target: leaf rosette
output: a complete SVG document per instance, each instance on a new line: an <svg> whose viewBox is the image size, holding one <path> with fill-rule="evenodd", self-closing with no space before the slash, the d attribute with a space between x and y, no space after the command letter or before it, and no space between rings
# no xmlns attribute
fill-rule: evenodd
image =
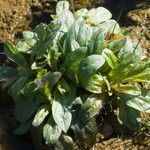
<svg viewBox="0 0 150 150"><path fill-rule="evenodd" d="M150 83L150 59L142 59L142 51L140 46L130 40L130 39L119 26L117 22L111 19L112 15L107 9L101 7L88 10L84 8L73 13L69 9L69 3L66 1L58 1L56 9L56 15L51 16L54 18L49 25L40 24L32 31L27 31L23 32L23 40L19 41L17 45L7 42L5 48L5 54L10 60L17 64L16 68L5 66L0 66L0 81L3 87L10 87L15 104L15 115L17 120L21 122L21 126L14 132L17 134L23 134L28 131L31 127L36 127L41 126L43 130L43 134L46 144L50 144L56 147L62 146L67 147L67 145L72 148L73 140L69 133L71 129L77 140L88 146L93 145L96 139L97 131L96 116L100 113L103 106L117 101L119 112L118 119L125 125L129 127L136 128L140 125L137 120L140 116L140 112L150 113L150 95L148 90L141 88L139 83ZM90 142L90 136L93 136Z"/></svg>

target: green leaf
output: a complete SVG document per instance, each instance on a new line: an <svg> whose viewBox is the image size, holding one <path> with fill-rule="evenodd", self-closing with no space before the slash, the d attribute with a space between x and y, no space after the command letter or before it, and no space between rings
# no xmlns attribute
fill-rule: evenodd
<svg viewBox="0 0 150 150"><path fill-rule="evenodd" d="M66 80L65 79L61 79L59 83L58 84L58 89L61 94L65 94L69 92L70 90L70 88Z"/></svg>
<svg viewBox="0 0 150 150"><path fill-rule="evenodd" d="M71 51L73 51L80 48L80 46L76 40L72 40L71 43Z"/></svg>
<svg viewBox="0 0 150 150"><path fill-rule="evenodd" d="M133 130L137 129L138 127L139 129L139 121L138 123L137 119L140 118L140 112L135 109L132 108L127 105L126 106L126 101L131 98L127 96L129 95L122 94L120 97L121 99L119 103L119 115L118 117L119 121L129 128Z"/></svg>
<svg viewBox="0 0 150 150"><path fill-rule="evenodd" d="M97 119L93 118L88 122L89 123L85 125L87 126L84 125L83 127L82 125L78 123L72 126L73 131L74 131L75 136L78 141L80 145L85 145L83 146L91 147L95 144L96 140L97 130L98 132L97 127L97 125L96 120Z"/></svg>
<svg viewBox="0 0 150 150"><path fill-rule="evenodd" d="M87 19L87 21L86 19L87 23L97 25L105 21L109 20L112 16L110 12L106 9L102 7L97 7L99 8L94 8L89 11L88 11L86 15Z"/></svg>
<svg viewBox="0 0 150 150"><path fill-rule="evenodd" d="M123 80L126 82L147 82L149 85L150 81L150 68L146 68L146 69L137 74L133 75L131 75L128 79L128 77Z"/></svg>
<svg viewBox="0 0 150 150"><path fill-rule="evenodd" d="M46 77L46 80L48 80L48 83L51 89L57 82L58 82L62 75L61 72L54 72L52 73L48 73Z"/></svg>
<svg viewBox="0 0 150 150"><path fill-rule="evenodd" d="M91 76L95 74L98 69L103 65L105 61L103 57L104 56L98 55L93 55L89 56L84 59L83 59L79 65L78 70L78 77L81 82L82 83L86 82Z"/></svg>
<svg viewBox="0 0 150 150"><path fill-rule="evenodd" d="M123 47L124 49L125 44L126 46L126 40L127 42L126 38L121 38L121 39L113 41L109 44L109 49L113 51L114 53L119 52Z"/></svg>
<svg viewBox="0 0 150 150"><path fill-rule="evenodd" d="M79 18L75 21L66 34L65 40L64 42L64 46L63 46L66 52L67 49L67 52L71 51L71 42L74 40L76 40L79 44L82 43L81 45L83 45L83 43L85 43L87 38L85 34L82 34L81 36L81 31L85 25L85 21L82 17L80 18Z"/></svg>
<svg viewBox="0 0 150 150"><path fill-rule="evenodd" d="M130 35L132 31L132 27L127 27L129 28L125 28L122 30L122 34L126 36Z"/></svg>
<svg viewBox="0 0 150 150"><path fill-rule="evenodd" d="M50 112L50 106L46 104L44 105L43 105L38 109L36 114L32 123L33 126L37 127L43 122L46 117Z"/></svg>
<svg viewBox="0 0 150 150"><path fill-rule="evenodd" d="M27 76L21 76L21 78L20 76L11 88L12 96L15 102L16 102L20 99L22 98L20 97L19 93L23 87L27 82L28 78Z"/></svg>
<svg viewBox="0 0 150 150"><path fill-rule="evenodd" d="M54 119L56 123L65 133L67 132L69 128L71 123L72 117L71 113L69 112L67 108L63 107L58 101L53 101L52 108L52 114Z"/></svg>
<svg viewBox="0 0 150 150"><path fill-rule="evenodd" d="M36 43L37 39L36 38L36 34L33 32L29 31L25 31L24 30L23 35L24 40L23 41L19 41L16 46L18 52L30 53L30 51L29 51L32 46Z"/></svg>
<svg viewBox="0 0 150 150"><path fill-rule="evenodd" d="M66 58L65 62L66 68L66 73L69 78L74 82L78 83L77 74L77 70L78 66L81 61L85 56L87 51L87 48L86 47L82 47L78 49L77 49L69 54L68 55Z"/></svg>
<svg viewBox="0 0 150 150"><path fill-rule="evenodd" d="M77 11L76 11L74 15L75 15L75 18L84 17L86 17L86 15L88 12L89 11L85 8L83 8L81 9Z"/></svg>
<svg viewBox="0 0 150 150"><path fill-rule="evenodd" d="M61 135L62 130L60 128L54 121L52 118L49 118L48 122L44 125L43 130L43 136L45 140L45 143L48 144L53 144L57 143Z"/></svg>
<svg viewBox="0 0 150 150"><path fill-rule="evenodd" d="M150 91L142 90L142 95L137 97L131 97L131 99L127 100L126 104L130 107L131 107L139 111L143 112L150 113Z"/></svg>
<svg viewBox="0 0 150 150"><path fill-rule="evenodd" d="M110 50L108 49L104 49L102 53L102 54L109 66L113 69L117 67L118 65L118 60L114 53Z"/></svg>
<svg viewBox="0 0 150 150"><path fill-rule="evenodd" d="M36 61L32 63L31 68L33 70L38 70L44 68L47 64L48 63L44 60L43 62L38 62L38 60L36 60Z"/></svg>
<svg viewBox="0 0 150 150"><path fill-rule="evenodd" d="M47 25L43 23L42 23L37 26L36 27L33 31L36 35L37 33L37 40L41 42L42 41L46 39L49 33L48 29L48 25Z"/></svg>
<svg viewBox="0 0 150 150"><path fill-rule="evenodd" d="M103 23L98 26L105 32L103 33L105 33L109 35L113 34L111 33L118 34L122 31L121 30L119 24L114 20L108 20Z"/></svg>
<svg viewBox="0 0 150 150"><path fill-rule="evenodd" d="M40 78L35 79L34 83L40 88L43 88L46 84L47 83L49 87L49 88L53 88L54 85L58 82L61 77L62 73L61 75L61 72L48 72L47 74Z"/></svg>
<svg viewBox="0 0 150 150"><path fill-rule="evenodd" d="M89 38L88 35L88 27L85 23L85 21L82 17L81 20L81 24L79 28L77 39L76 39L79 44L81 47L87 45L88 39Z"/></svg>
<svg viewBox="0 0 150 150"><path fill-rule="evenodd" d="M15 108L15 112L14 112L16 119L22 123L28 120L37 109L39 105L39 103L35 100L34 99L33 95L30 95L30 97L23 97L22 95L22 99L16 103Z"/></svg>
<svg viewBox="0 0 150 150"><path fill-rule="evenodd" d="M63 93L58 93L56 90L54 93L55 96L54 97L55 101L61 102L59 103L62 105L64 109L66 109L70 110L72 106L72 104L74 101L76 97L76 87L72 84L68 82L67 88L65 92L66 93L61 94Z"/></svg>
<svg viewBox="0 0 150 150"><path fill-rule="evenodd" d="M141 47L136 45L139 43L135 43L133 42L129 39L127 39L125 47L123 49L122 48L118 54L118 58L122 60L122 64L128 57L130 58L129 56L134 56L135 60L134 61L138 63L139 63L140 59L141 61L142 52ZM131 58L134 59L132 57Z"/></svg>
<svg viewBox="0 0 150 150"><path fill-rule="evenodd" d="M69 2L67 1L59 1L56 6L56 14L57 16L61 15L63 11L69 10Z"/></svg>
<svg viewBox="0 0 150 150"><path fill-rule="evenodd" d="M73 139L69 136L65 135L61 135L61 136L58 142L54 145L54 149L57 150L74 150L75 149L74 144L74 143Z"/></svg>
<svg viewBox="0 0 150 150"><path fill-rule="evenodd" d="M23 66L27 66L27 63L23 55L19 52L17 50L16 45L15 47L12 43L8 42L7 42L5 46L5 53L8 58L17 64Z"/></svg>
<svg viewBox="0 0 150 150"><path fill-rule="evenodd" d="M135 86L127 84L128 85L117 84L115 84L111 86L113 90L117 91L117 92L131 95L137 96L141 94L141 89Z"/></svg>
<svg viewBox="0 0 150 150"><path fill-rule="evenodd" d="M104 34L102 30L97 30L97 31L93 33L92 37L88 44L88 53L89 55L94 54L101 54L101 53L103 49L104 41Z"/></svg>
<svg viewBox="0 0 150 150"><path fill-rule="evenodd" d="M71 11L67 10L64 11L60 14L62 15L57 18L57 23L59 24L66 25L67 28L70 28L73 24L75 20L74 21L74 17Z"/></svg>
<svg viewBox="0 0 150 150"><path fill-rule="evenodd" d="M0 69L0 81L7 81L8 79L12 79L12 80L16 78L18 73L16 69L11 67L5 66L1 66Z"/></svg>
<svg viewBox="0 0 150 150"><path fill-rule="evenodd" d="M35 33L30 31L23 31L23 37L25 40L29 40L34 38L35 37Z"/></svg>
<svg viewBox="0 0 150 150"><path fill-rule="evenodd" d="M93 93L98 93L96 94L101 93L103 93L101 92L105 89L104 88L105 83L102 76L98 74L93 75L92 78L91 76L87 82L83 83L83 87L87 90Z"/></svg>
<svg viewBox="0 0 150 150"><path fill-rule="evenodd" d="M28 97L33 96L34 97L35 92L36 88L36 84L32 81L27 83L26 82L26 86L25 84L24 86L20 91L19 93L23 95L23 96L27 96Z"/></svg>
<svg viewBox="0 0 150 150"><path fill-rule="evenodd" d="M19 41L16 46L17 51L20 52L29 53L31 53L27 51L32 47L26 43L28 42L23 41Z"/></svg>
<svg viewBox="0 0 150 150"><path fill-rule="evenodd" d="M24 31L23 34L24 39L27 44L31 47L35 44L37 40L36 37L37 36L36 33L29 31Z"/></svg>
<svg viewBox="0 0 150 150"><path fill-rule="evenodd" d="M30 120L26 122L21 124L16 130L15 128L14 134L21 135L27 133L28 131L32 126L32 121Z"/></svg>
<svg viewBox="0 0 150 150"><path fill-rule="evenodd" d="M32 54L37 54L35 55L39 57L43 54L52 46L53 46L55 40L56 41L58 37L58 33L61 27L59 24L55 24L52 22L48 25L42 23L36 27L33 31L35 32L37 36L36 38L37 40L36 44L33 45L35 46L32 46L31 50Z"/></svg>
<svg viewBox="0 0 150 150"><path fill-rule="evenodd" d="M132 44L130 40L128 40L125 47L121 50L120 51L118 54L118 61L119 59L118 66L116 68L110 71L109 76L111 80L115 80L117 81L125 79L127 77L134 72L136 67L140 64L141 56L141 50L138 46L136 49L135 45Z"/></svg>
<svg viewBox="0 0 150 150"><path fill-rule="evenodd" d="M47 75L47 69L42 69L38 70L37 74L37 78L43 77L46 73Z"/></svg>
<svg viewBox="0 0 150 150"><path fill-rule="evenodd" d="M98 114L101 109L102 109L103 105L103 98L104 98L102 94L101 95L97 96L99 95L91 95L84 103L79 114L80 114L79 119L80 117L81 122L84 124L88 123L96 114Z"/></svg>

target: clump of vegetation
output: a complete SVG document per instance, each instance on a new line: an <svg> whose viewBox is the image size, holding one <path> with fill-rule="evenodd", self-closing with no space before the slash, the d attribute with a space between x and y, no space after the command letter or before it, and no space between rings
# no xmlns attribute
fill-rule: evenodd
<svg viewBox="0 0 150 150"><path fill-rule="evenodd" d="M127 35L127 30L121 30L117 22L111 19L112 15L108 10L102 7L92 9L88 11L87 9L81 9L73 13L69 10L69 3L66 1L61 1L57 3L56 11L56 15L53 15L53 21L49 24L39 24L32 32L28 31L23 32L24 39L16 45L8 42L5 47L5 54L10 60L17 64L17 68L12 68L8 66L0 66L0 79L3 87L10 87L15 104L15 117L22 124L19 128L15 130L15 134L24 134L31 128L40 126L42 130L44 139L46 144L54 146L54 149L73 149L75 142L83 146L90 146L94 144L96 140L97 130L96 116L100 113L102 108L108 104L112 106L113 111L117 112L119 122L132 129L137 129L140 123L139 120L141 112L150 113L150 92L142 88L139 83L150 83L150 60L147 58L142 58L142 54L140 46L136 43L132 42Z"/></svg>

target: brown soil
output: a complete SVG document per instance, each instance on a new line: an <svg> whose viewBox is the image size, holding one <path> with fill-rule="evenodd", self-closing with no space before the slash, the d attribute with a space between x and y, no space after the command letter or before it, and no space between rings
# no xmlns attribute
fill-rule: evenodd
<svg viewBox="0 0 150 150"><path fill-rule="evenodd" d="M136 41L137 39L140 40L142 36L143 37L140 43L144 53L147 57L150 57L150 5L148 6L147 7L147 8L142 9L138 9L131 11L127 14L127 21L129 21L129 26L132 27L133 31L132 30L131 38Z"/></svg>
<svg viewBox="0 0 150 150"><path fill-rule="evenodd" d="M54 9L57 0L12 0L1 0L0 3L0 31L1 29L0 36L0 43L7 42L5 41L12 40L16 39L15 40L21 36L19 36L20 34L19 33L25 30L29 30L32 28L33 28L41 22L49 23L51 19L50 18L50 14L52 14L54 13Z"/></svg>
<svg viewBox="0 0 150 150"><path fill-rule="evenodd" d="M27 0L1 0L0 3L0 31L1 29L0 36L0 42L7 42L5 41L14 39L14 36L16 32L21 31L26 28L27 28L28 24L28 20L30 20L30 16L29 5L26 1Z"/></svg>
<svg viewBox="0 0 150 150"><path fill-rule="evenodd" d="M138 140L138 142L132 142L134 141L130 138L125 138L127 139L119 137L118 138L116 137L114 138L112 138L108 139L96 144L93 148L95 149L93 150L149 150L150 148L150 138L146 137L141 140L142 141Z"/></svg>

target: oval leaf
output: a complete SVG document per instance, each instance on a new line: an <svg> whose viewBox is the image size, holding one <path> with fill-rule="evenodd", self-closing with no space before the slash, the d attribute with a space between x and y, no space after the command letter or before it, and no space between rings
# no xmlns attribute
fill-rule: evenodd
<svg viewBox="0 0 150 150"><path fill-rule="evenodd" d="M103 29L106 34L111 35L112 33L117 34L119 34L121 31L119 24L114 20L110 20L106 21L98 26Z"/></svg>
<svg viewBox="0 0 150 150"><path fill-rule="evenodd" d="M102 76L97 74L96 74L91 77L90 78L87 82L86 81L84 85L83 83L84 88L89 91L93 93L102 93L103 87L104 87L104 83L105 83Z"/></svg>
<svg viewBox="0 0 150 150"><path fill-rule="evenodd" d="M78 82L76 76L77 72L77 68L82 59L85 57L87 49L86 47L82 47L78 49L77 49L69 54L66 58L65 62L66 66L66 71L67 75L72 81L77 82Z"/></svg>
<svg viewBox="0 0 150 150"><path fill-rule="evenodd" d="M45 104L46 105L41 106L38 110L36 114L32 123L33 126L38 127L44 120L49 113L50 111L50 107L49 106Z"/></svg>
<svg viewBox="0 0 150 150"><path fill-rule="evenodd" d="M105 21L109 20L112 16L112 14L106 9L102 7L97 7L99 8L94 9L96 8L91 9L87 14L86 17L89 18L85 21L88 21L86 22L92 24L97 25Z"/></svg>
<svg viewBox="0 0 150 150"><path fill-rule="evenodd" d="M33 95L30 97L25 97L25 98L21 100L16 103L15 112L14 111L15 116L18 121L23 122L27 121L37 109L39 105L39 103L35 100L33 100Z"/></svg>
<svg viewBox="0 0 150 150"><path fill-rule="evenodd" d="M56 14L57 16L61 15L62 12L66 10L69 10L69 2L67 1L59 1L56 6Z"/></svg>
<svg viewBox="0 0 150 150"><path fill-rule="evenodd" d="M137 97L134 97L130 99L126 102L127 105L133 108L142 112L150 113L150 91L142 90L142 95Z"/></svg>
<svg viewBox="0 0 150 150"><path fill-rule="evenodd" d="M83 83L87 81L91 76L95 74L98 69L103 65L105 61L103 57L104 56L98 55L93 55L89 56L87 58L83 59L79 65L78 70L78 77L82 84L83 81Z"/></svg>
<svg viewBox="0 0 150 150"><path fill-rule="evenodd" d="M71 113L65 108L57 101L53 101L52 108L52 114L54 119L57 124L65 133L67 132L69 128L71 123L72 117Z"/></svg>
<svg viewBox="0 0 150 150"><path fill-rule="evenodd" d="M98 96L96 95L91 95L84 103L79 114L81 115L79 117L83 124L84 122L85 124L89 122L87 121L89 121L97 114L98 114L101 109L102 109L103 105L103 98L104 98L102 94Z"/></svg>
<svg viewBox="0 0 150 150"><path fill-rule="evenodd" d="M108 64L112 69L116 68L118 64L118 60L114 53L110 50L108 49L104 49L102 53L103 56Z"/></svg>
<svg viewBox="0 0 150 150"><path fill-rule="evenodd" d="M102 50L103 50L104 40L104 34L102 30L97 30L97 31L93 33L91 40L89 41L88 48L88 52L89 56L91 54L101 54Z"/></svg>
<svg viewBox="0 0 150 150"><path fill-rule="evenodd" d="M43 134L46 144L53 144L57 143L61 135L62 130L61 130L57 124L56 124L52 118L50 118L43 128Z"/></svg>

